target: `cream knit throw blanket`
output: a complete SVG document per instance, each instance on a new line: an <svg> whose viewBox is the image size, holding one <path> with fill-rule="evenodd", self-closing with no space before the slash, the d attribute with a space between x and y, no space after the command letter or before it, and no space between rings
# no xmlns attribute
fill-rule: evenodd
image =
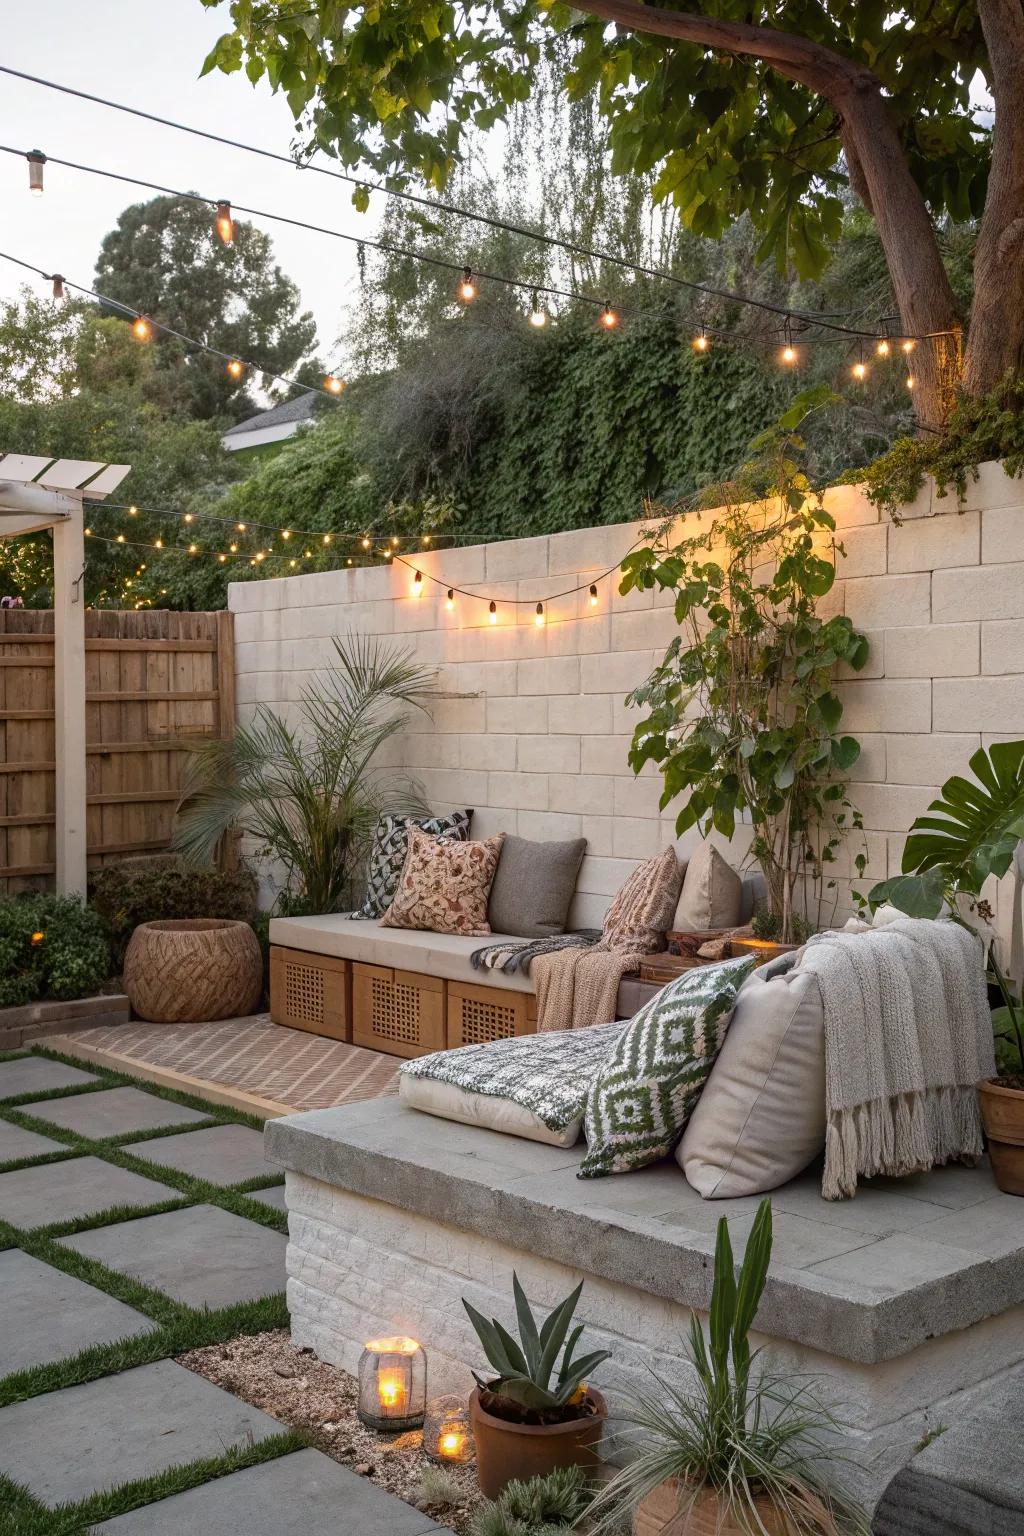
<svg viewBox="0 0 1024 1536"><path fill-rule="evenodd" d="M638 968L643 954L615 952L597 945L587 948L566 949L534 958L530 973L536 988L539 1032L581 1028L613 1022L617 1017L616 1004L621 977Z"/></svg>
<svg viewBox="0 0 1024 1536"><path fill-rule="evenodd" d="M827 1200L853 1196L859 1177L878 1175L903 1176L954 1160L974 1162L984 1150L975 1084L994 1073L993 1039L980 940L957 922L902 919L864 933L821 933L810 939L799 964L818 975L824 1010L827 1126L822 1194Z"/></svg>

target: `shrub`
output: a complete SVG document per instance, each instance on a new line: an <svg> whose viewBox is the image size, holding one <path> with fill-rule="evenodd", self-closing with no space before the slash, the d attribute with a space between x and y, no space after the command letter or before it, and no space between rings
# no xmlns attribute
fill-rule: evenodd
<svg viewBox="0 0 1024 1536"><path fill-rule="evenodd" d="M102 921L96 912L76 899L45 894L28 894L0 902L0 1007L20 1006L44 998L71 999L89 995L111 974L110 948Z"/></svg>
<svg viewBox="0 0 1024 1536"><path fill-rule="evenodd" d="M250 870L224 871L207 867L193 867L176 860L143 864L124 863L105 867L96 878L92 904L107 926L116 966L121 967L131 934L140 923L157 920L207 917L253 921L256 915L257 882Z"/></svg>
<svg viewBox="0 0 1024 1536"><path fill-rule="evenodd" d="M588 1481L582 1468L572 1467L556 1469L547 1475L508 1483L496 1501L488 1501L475 1513L470 1536L550 1536L571 1536L589 1503Z"/></svg>

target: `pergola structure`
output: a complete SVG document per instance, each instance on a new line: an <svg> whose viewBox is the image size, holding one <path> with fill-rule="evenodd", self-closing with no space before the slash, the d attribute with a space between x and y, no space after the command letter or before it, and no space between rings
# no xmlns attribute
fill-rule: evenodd
<svg viewBox="0 0 1024 1536"><path fill-rule="evenodd" d="M100 500L111 494L129 472L130 466L12 454L0 455L0 538L9 539L48 530L52 535L54 576L55 790L55 849L56 887L59 893L85 895L87 862L86 800L84 528L83 499Z"/></svg>

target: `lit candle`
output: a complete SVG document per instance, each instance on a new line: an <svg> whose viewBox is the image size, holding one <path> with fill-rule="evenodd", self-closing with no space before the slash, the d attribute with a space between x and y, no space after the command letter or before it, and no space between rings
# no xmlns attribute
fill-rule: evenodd
<svg viewBox="0 0 1024 1536"><path fill-rule="evenodd" d="M382 1369L378 1376L378 1394L382 1407L390 1410L401 1411L405 1408L407 1396L405 1373L403 1369Z"/></svg>

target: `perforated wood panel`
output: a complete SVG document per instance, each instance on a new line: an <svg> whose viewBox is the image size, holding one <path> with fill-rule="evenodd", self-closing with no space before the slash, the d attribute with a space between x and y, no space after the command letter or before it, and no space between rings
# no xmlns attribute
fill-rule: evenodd
<svg viewBox="0 0 1024 1536"><path fill-rule="evenodd" d="M350 1040L350 965L346 960L276 946L271 949L271 1016L274 1022L332 1038Z"/></svg>
<svg viewBox="0 0 1024 1536"><path fill-rule="evenodd" d="M399 970L356 963L353 968L352 1017L354 1043L404 1057L414 1057L444 1047L444 982L437 978Z"/></svg>
<svg viewBox="0 0 1024 1536"><path fill-rule="evenodd" d="M506 990L451 982L448 989L447 1024L446 1034L449 1049L475 1043L482 1043L532 1032L536 1029L535 1018L531 1021L529 1005L533 1000L530 995Z"/></svg>

